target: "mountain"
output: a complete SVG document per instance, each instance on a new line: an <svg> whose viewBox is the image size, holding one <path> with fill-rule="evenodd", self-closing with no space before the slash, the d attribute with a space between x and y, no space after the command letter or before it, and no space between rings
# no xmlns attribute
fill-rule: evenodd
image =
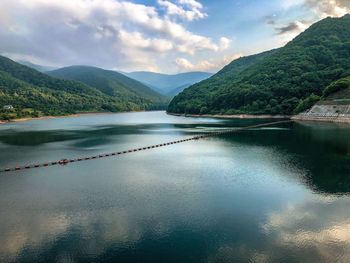
<svg viewBox="0 0 350 263"><path fill-rule="evenodd" d="M168 108L168 112L179 113L206 114L288 114L297 113L304 101L315 96L322 96L324 89L334 81L344 77L350 76L350 14L340 18L327 18L316 23L285 46L279 49L264 53L239 59L234 61L212 77L192 86L181 93L172 100Z"/></svg>
<svg viewBox="0 0 350 263"><path fill-rule="evenodd" d="M32 63L28 61L20 60L21 61L16 61L19 63L26 66L34 69L40 72L44 72L43 73L47 71L51 71L56 69L55 67L47 66L40 65Z"/></svg>
<svg viewBox="0 0 350 263"><path fill-rule="evenodd" d="M150 103L161 104L165 104L165 97L156 92L142 83L117 72L89 66L71 66L52 71L46 72L49 76L60 78L78 81L95 88L107 95L110 96L122 99L124 101L129 101L138 104Z"/></svg>
<svg viewBox="0 0 350 263"><path fill-rule="evenodd" d="M60 115L91 111L123 111L140 110L157 109L165 106L165 103L159 95L152 99L150 95L143 97L140 95L121 97L109 95L95 88L78 81L54 78L28 67L15 62L5 57L0 56L0 119L4 119L24 117L33 117L51 115ZM12 105L15 109L10 111L2 108L6 105ZM132 87L137 90L140 87ZM149 92L153 95L153 90Z"/></svg>
<svg viewBox="0 0 350 263"><path fill-rule="evenodd" d="M214 74L206 72L191 72L183 73L172 75L150 72L141 71L139 72L123 73L126 75L143 83L147 85L156 91L164 95L171 96L175 96L186 88L196 83L208 78Z"/></svg>

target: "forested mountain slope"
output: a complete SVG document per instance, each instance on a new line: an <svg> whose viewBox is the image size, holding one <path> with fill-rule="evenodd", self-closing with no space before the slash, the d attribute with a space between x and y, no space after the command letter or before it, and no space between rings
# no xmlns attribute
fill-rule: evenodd
<svg viewBox="0 0 350 263"><path fill-rule="evenodd" d="M5 119L32 116L53 115L59 115L90 111L124 111L154 109L160 107L160 102L147 98L142 98L138 97L134 100L128 100L106 94L95 88L76 81L55 78L39 72L33 69L15 62L5 57L0 56L0 119ZM6 105L12 105L14 110L9 111L2 108ZM166 104L162 101L162 107Z"/></svg>
<svg viewBox="0 0 350 263"><path fill-rule="evenodd" d="M72 67L67 67L48 72L47 74L54 77L79 81L85 84L95 88L108 95L123 99L123 100L127 101L127 100L139 102L145 101L154 102L163 101L164 97L159 94L140 82L130 78L120 73L114 71L88 66L70 66Z"/></svg>
<svg viewBox="0 0 350 263"><path fill-rule="evenodd" d="M210 114L238 114L242 113L253 114L292 114L297 112L304 100L311 96L322 96L324 89L333 82L343 77L350 76L350 14L340 18L327 18L313 25L308 29L282 48L269 52L236 60L212 77L188 88L173 99L168 108L169 112L177 113ZM238 66L244 61L251 61L243 67Z"/></svg>

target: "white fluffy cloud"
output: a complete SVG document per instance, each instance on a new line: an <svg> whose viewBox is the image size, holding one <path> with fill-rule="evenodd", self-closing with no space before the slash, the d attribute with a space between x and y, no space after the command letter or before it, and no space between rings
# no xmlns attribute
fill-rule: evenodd
<svg viewBox="0 0 350 263"><path fill-rule="evenodd" d="M201 19L207 17L207 14L203 12L202 11L203 6L198 2L194 0L179 0L177 5L174 3L170 1L162 0L157 0L158 4L166 9L167 15L172 16L177 16L183 19L190 21Z"/></svg>
<svg viewBox="0 0 350 263"><path fill-rule="evenodd" d="M321 18L323 18L329 16L337 17L342 16L349 12L350 12L350 1L348 0L305 0L305 5L310 8Z"/></svg>
<svg viewBox="0 0 350 263"><path fill-rule="evenodd" d="M317 17L323 18L329 16L337 17L342 16L349 12L350 12L350 1L348 0L283 0L282 3L282 7L286 9L288 9L297 6L303 6L308 9L310 9L315 13Z"/></svg>
<svg viewBox="0 0 350 263"><path fill-rule="evenodd" d="M177 58L175 61L175 63L179 69L179 71L209 71L216 67L217 66L213 64L207 60L200 61L199 63L195 64L191 63L190 61L185 58Z"/></svg>
<svg viewBox="0 0 350 263"><path fill-rule="evenodd" d="M0 5L0 53L8 55L14 58L32 58L32 62L56 65L87 64L111 68L117 68L125 70L133 70L154 68L160 58L167 59L172 56L179 56L180 54L195 55L199 52L218 52L227 49L230 44L230 40L224 37L215 41L209 37L193 33L186 28L177 18L181 18L190 21L207 17L203 10L202 4L194 0L179 0L175 2L158 0L159 6L149 6L121 0L62 0L58 1L44 0L1 0ZM159 9L166 7L166 11L163 15Z"/></svg>
<svg viewBox="0 0 350 263"><path fill-rule="evenodd" d="M191 71L201 71L212 72L218 69L220 69L234 60L235 60L243 56L243 54L235 54L233 55L228 56L226 55L219 59L209 60L202 60L196 63L191 63L188 59L184 58L178 58L175 60L175 64L178 69L178 71L182 72Z"/></svg>

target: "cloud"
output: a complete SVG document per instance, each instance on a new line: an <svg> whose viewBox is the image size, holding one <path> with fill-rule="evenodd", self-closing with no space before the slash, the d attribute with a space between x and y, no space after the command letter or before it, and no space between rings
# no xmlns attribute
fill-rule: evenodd
<svg viewBox="0 0 350 263"><path fill-rule="evenodd" d="M144 36L139 32L129 32L122 30L120 30L119 34L119 38L121 39L123 43L129 43L130 46L139 49L147 50L157 52L163 53L169 51L173 49L173 45L172 42L165 39L151 38L144 38Z"/></svg>
<svg viewBox="0 0 350 263"><path fill-rule="evenodd" d="M305 30L311 25L319 20L329 16L334 17L339 17L344 15L350 12L350 0L282 0L282 9L288 10L295 7L302 8L313 14L306 20L298 20L292 21L286 24L283 22L284 18L279 16L275 14L271 15L265 17L265 22L269 25L273 27L276 32L276 34L280 36L281 43L287 43L299 34Z"/></svg>
<svg viewBox="0 0 350 263"><path fill-rule="evenodd" d="M298 20L290 22L286 24L280 21L281 19L282 18L277 15L269 15L271 16L266 16L264 19L267 25L268 25L274 29L276 35L279 36L280 41L285 44L286 43L290 41L302 32L306 30L312 23L313 22L302 20L304 21L298 21Z"/></svg>
<svg viewBox="0 0 350 263"><path fill-rule="evenodd" d="M285 26L280 27L276 27L277 33L277 34L281 35L286 34L298 34L306 29L309 25L304 22L296 21L294 22L292 22Z"/></svg>
<svg viewBox="0 0 350 263"><path fill-rule="evenodd" d="M158 4L166 9L166 11L167 15L172 16L177 16L188 21L198 20L207 17L207 14L202 12L201 9L203 8L201 4L199 2L192 0L182 0L178 1L178 5L177 5L170 1L161 0L157 0ZM186 9L186 7L188 8L190 9Z"/></svg>
<svg viewBox="0 0 350 263"><path fill-rule="evenodd" d="M231 43L231 40L225 37L221 37L223 38L220 38L220 43L219 45L221 50L225 50L229 48Z"/></svg>
<svg viewBox="0 0 350 263"><path fill-rule="evenodd" d="M180 71L209 71L216 67L217 66L213 64L206 60L203 60L196 64L191 63L190 61L184 58L177 58L175 61L175 63L178 67Z"/></svg>
<svg viewBox="0 0 350 263"><path fill-rule="evenodd" d="M180 72L193 71L202 71L213 72L218 70L222 68L233 61L243 56L242 54L235 54L233 55L227 56L227 55L222 58L211 61L209 60L202 60L196 63L191 63L188 59L184 58L178 58L175 60L175 64Z"/></svg>
<svg viewBox="0 0 350 263"><path fill-rule="evenodd" d="M57 66L76 64L86 64L110 68L116 68L126 70L145 70L159 63L161 58L165 61L172 57L182 54L195 55L199 52L218 52L227 49L230 41L225 36L215 41L209 37L193 33L187 29L185 25L173 18L179 14L171 15L169 9L164 15L154 6L133 3L128 1L108 0L62 0L58 1L40 0L2 0L0 4L0 52L16 59L32 58L33 62ZM179 8L174 10L180 11L179 15L187 21L204 18L206 14L201 11L203 7L198 1L190 0L179 0L175 6ZM159 0L160 5L172 2Z"/></svg>
<svg viewBox="0 0 350 263"><path fill-rule="evenodd" d="M297 23L296 22L292 22L286 26L278 28L277 27L278 33L279 34L290 33L288 32L299 30L299 27Z"/></svg>
<svg viewBox="0 0 350 263"><path fill-rule="evenodd" d="M350 1L346 0L305 0L305 5L307 8L311 8L316 15L321 18L328 17L326 16L338 17L342 16L349 12L350 12Z"/></svg>
<svg viewBox="0 0 350 263"><path fill-rule="evenodd" d="M202 9L203 7L201 3L195 0L178 0L179 3L183 5L186 5L194 9L196 8L198 9Z"/></svg>

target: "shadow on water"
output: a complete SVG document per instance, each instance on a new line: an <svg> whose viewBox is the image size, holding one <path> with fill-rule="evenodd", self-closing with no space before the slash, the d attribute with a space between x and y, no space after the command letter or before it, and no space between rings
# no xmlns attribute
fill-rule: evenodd
<svg viewBox="0 0 350 263"><path fill-rule="evenodd" d="M0 142L10 145L19 146L35 146L42 145L47 143L79 140L83 139L90 143L90 141L98 141L97 138L122 135L166 134L170 135L179 133L189 135L193 135L201 132L200 126L205 129L212 128L230 128L233 123L227 122L219 122L221 123L189 124L163 123L159 124L145 124L123 125L102 125L90 127L89 129L68 130L49 130L27 131L19 131L11 129L1 131L0 136ZM264 120L257 121L251 120L238 120L234 122L234 127L242 127L264 122ZM82 145L80 142L77 147Z"/></svg>
<svg viewBox="0 0 350 263"><path fill-rule="evenodd" d="M61 130L37 131L21 131L9 130L1 133L0 138L0 142L10 145L21 146L37 146L53 142L58 142L80 140L85 139L88 145L92 142L109 143L105 139L112 136L125 135L138 135L150 133L154 134L156 129L156 133L162 134L166 133L163 129L171 128L175 126L171 124L158 124L154 125L150 124L151 125L120 125L98 126L85 130L75 130L71 131ZM75 146L84 146L84 144L79 143ZM171 133L171 130L166 130L167 133ZM180 125L177 128L185 128ZM104 140L99 141L100 138L104 138Z"/></svg>

